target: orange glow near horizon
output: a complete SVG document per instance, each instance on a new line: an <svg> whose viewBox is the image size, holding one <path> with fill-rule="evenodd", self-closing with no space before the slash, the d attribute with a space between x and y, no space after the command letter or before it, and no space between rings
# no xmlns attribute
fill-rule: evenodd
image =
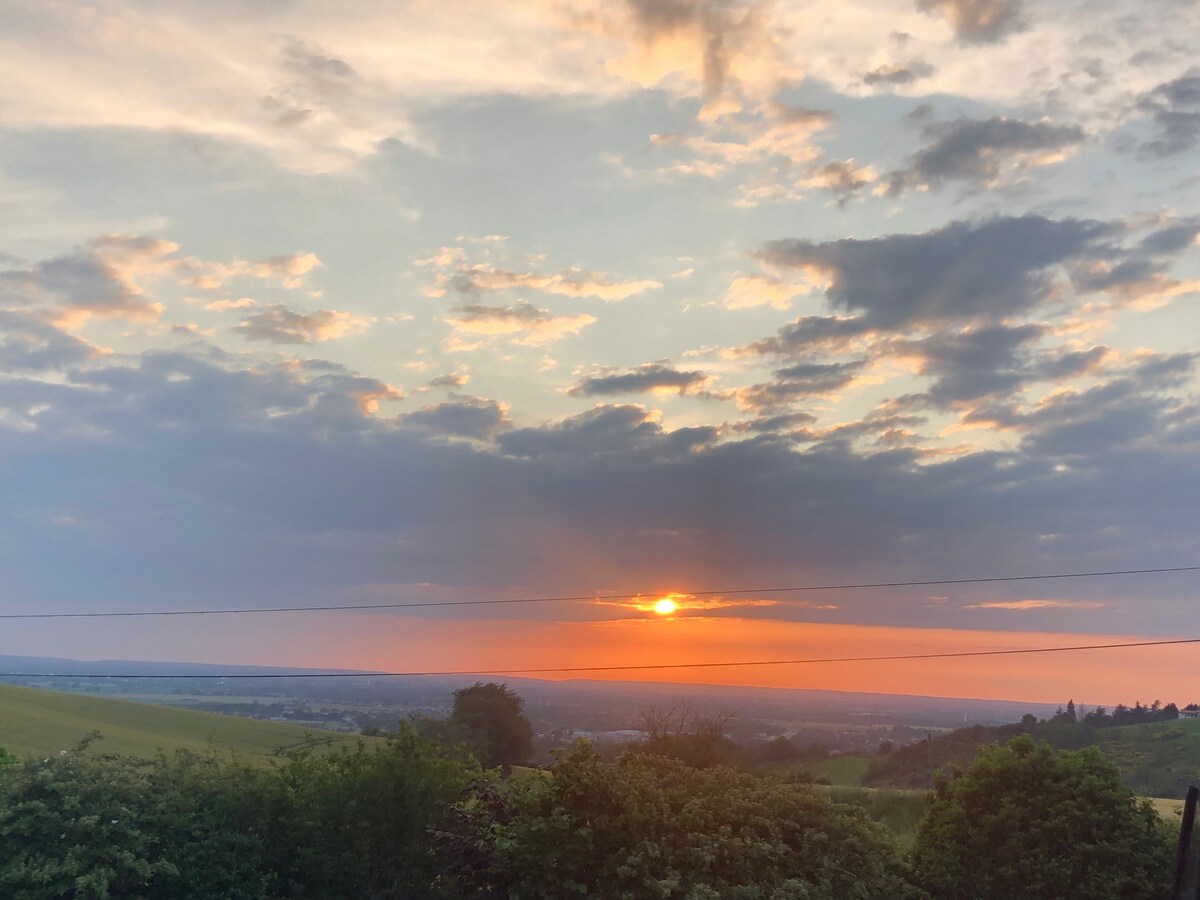
<svg viewBox="0 0 1200 900"><path fill-rule="evenodd" d="M298 625L279 634L267 659L260 645L245 648L233 629L186 636L210 652L192 654L192 658L213 662L211 648L219 645L228 662L237 663L253 657L258 664L356 668L398 672L455 672L561 680L577 679L668 682L1065 703L1069 697L1086 704L1163 700L1185 703L1200 699L1200 646L1184 645L966 658L697 667L693 664L987 651L1147 640L1141 635L968 630L814 623L704 616L640 617L603 621L439 620L371 614L337 619L319 634ZM657 664L661 668L600 671L529 671Z"/></svg>
<svg viewBox="0 0 1200 900"><path fill-rule="evenodd" d="M669 616L676 612L679 608L676 602L669 596L657 601L654 606L654 612L661 616Z"/></svg>
<svg viewBox="0 0 1200 900"><path fill-rule="evenodd" d="M124 657L132 633L146 648L170 646L172 657L198 662L361 669L412 673L467 672L502 681L506 676L561 680L584 679L843 691L1060 703L1111 704L1160 699L1184 704L1200 700L1200 644L988 657L689 668L692 664L899 655L1101 644L1153 639L1134 634L1059 633L831 624L697 615L686 600L678 606L689 615L641 615L603 621L548 621L501 619L453 620L371 613L328 615L316 629L311 621L280 621L268 646L257 633L233 621L173 622L95 622L87 640L93 659ZM600 671L528 671L649 664L661 668ZM33 625L12 624L14 641Z"/></svg>

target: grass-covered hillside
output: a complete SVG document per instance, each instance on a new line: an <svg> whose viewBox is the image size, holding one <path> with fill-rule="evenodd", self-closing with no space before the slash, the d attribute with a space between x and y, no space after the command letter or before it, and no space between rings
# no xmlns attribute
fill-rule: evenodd
<svg viewBox="0 0 1200 900"><path fill-rule="evenodd" d="M1126 786L1142 796L1169 798L1182 797L1188 785L1200 783L1200 720L1173 719L1145 724L1116 727L1095 727L1087 722L1050 721L993 727L976 726L933 737L932 745L922 742L898 749L889 756L872 761L861 782L865 785L900 788L921 788L929 785L931 771L964 770L983 746L1006 742L1017 734L1027 733L1060 749L1077 749L1093 747L1117 765Z"/></svg>
<svg viewBox="0 0 1200 900"><path fill-rule="evenodd" d="M94 749L101 752L145 756L182 749L204 750L210 748L233 751L249 757L270 758L292 748L354 746L359 736L306 729L282 723L266 722L167 707L35 689L0 685L0 747L17 756L54 754L71 748L95 730L103 737Z"/></svg>

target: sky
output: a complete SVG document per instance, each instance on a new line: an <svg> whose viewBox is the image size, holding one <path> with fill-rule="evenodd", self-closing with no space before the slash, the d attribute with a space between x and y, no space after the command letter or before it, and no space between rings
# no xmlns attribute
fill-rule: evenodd
<svg viewBox="0 0 1200 900"><path fill-rule="evenodd" d="M1192 0L491 0L321 3L314 0L0 0L0 612L25 613L401 603L578 596L578 601L340 613L3 622L0 653L409 670L466 670L729 661L1009 648L1196 635L1196 574L757 594L755 588L972 578L1200 565L1200 404L1197 400L1200 304L1200 4ZM676 680L1040 700L1197 699L1199 651L1186 647L944 662L677 670ZM671 593L679 610L657 616L652 601Z"/></svg>

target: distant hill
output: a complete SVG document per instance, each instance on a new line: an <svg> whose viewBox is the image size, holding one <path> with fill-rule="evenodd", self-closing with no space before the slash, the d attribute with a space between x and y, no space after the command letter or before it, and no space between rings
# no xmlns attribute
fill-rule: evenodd
<svg viewBox="0 0 1200 900"><path fill-rule="evenodd" d="M288 724L244 719L230 716L0 684L0 747L17 756L53 754L72 747L95 729L103 736L95 746L96 751L148 756L163 750L216 748L263 760L277 756L290 749L353 747L359 739L356 735L306 729Z"/></svg>
<svg viewBox="0 0 1200 900"><path fill-rule="evenodd" d="M932 743L920 742L898 749L890 755L873 761L861 780L864 785L899 788L920 788L928 785L931 769L934 773L966 768L982 746L992 743L1005 742L1017 734L1028 733L1061 749L1093 747L1117 765L1127 786L1140 795L1166 798L1183 797L1189 784L1200 784L1200 720L1176 719L1148 724L1097 728L1084 723L1042 722L1030 725L1016 724L995 727L975 726L932 737Z"/></svg>

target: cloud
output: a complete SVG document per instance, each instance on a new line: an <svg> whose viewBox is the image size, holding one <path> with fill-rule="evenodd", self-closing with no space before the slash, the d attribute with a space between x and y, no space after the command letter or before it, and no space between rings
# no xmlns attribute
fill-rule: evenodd
<svg viewBox="0 0 1200 900"><path fill-rule="evenodd" d="M209 302L204 304L203 308L208 311L221 312L233 309L241 309L254 306L257 302L253 299L248 297L243 297L236 300L224 299Z"/></svg>
<svg viewBox="0 0 1200 900"><path fill-rule="evenodd" d="M1110 604L1094 601L1061 600L1053 599L1023 599L1011 601L988 601L964 605L962 609L994 609L1016 611L1021 611L1045 609L1071 609L1092 610L1105 608Z"/></svg>
<svg viewBox="0 0 1200 900"><path fill-rule="evenodd" d="M465 248L444 248L430 257L415 261L418 266L440 269L425 289L427 296L440 297L450 292L470 296L480 296L486 293L519 290L533 290L549 294L580 298L592 297L607 301L619 301L663 286L660 282L650 279L620 279L605 273L586 272L577 268L563 269L549 274L530 271L516 271L488 262L468 262Z"/></svg>
<svg viewBox="0 0 1200 900"><path fill-rule="evenodd" d="M959 41L970 44L995 43L1027 27L1022 0L917 0L917 9L943 17L953 28Z"/></svg>
<svg viewBox="0 0 1200 900"><path fill-rule="evenodd" d="M757 255L765 264L817 273L828 281L826 296L833 308L862 314L861 320L827 319L796 324L806 338L822 332L844 336L865 328L890 329L974 319L999 319L1034 308L1051 296L1051 268L1086 256L1111 229L1102 222L1072 219L1056 220L1033 216L998 217L978 222L954 222L942 228L919 234L896 234L864 240L848 238L834 241L782 240L766 243ZM782 346L777 342L758 345L765 350Z"/></svg>
<svg viewBox="0 0 1200 900"><path fill-rule="evenodd" d="M103 351L88 342L57 327L40 314L0 308L0 371L7 373L39 373L67 371L103 355Z"/></svg>
<svg viewBox="0 0 1200 900"><path fill-rule="evenodd" d="M1151 115L1158 128L1158 135L1152 140L1142 143L1143 150L1157 156L1165 157L1191 150L1200 142L1200 70L1193 69L1183 76L1160 84L1139 99L1137 108Z"/></svg>
<svg viewBox="0 0 1200 900"><path fill-rule="evenodd" d="M80 327L89 317L120 318L135 322L151 322L161 315L163 306L146 295L142 282L172 272L178 263L173 257L179 248L171 242L136 235L110 234L95 239L65 254L39 262L31 268L0 271L0 302L10 306L39 307L56 323L70 327Z"/></svg>
<svg viewBox="0 0 1200 900"><path fill-rule="evenodd" d="M586 376L569 389L568 393L575 396L600 396L639 393L676 393L683 395L703 389L709 382L709 376L699 370L683 371L662 363L647 363L623 373Z"/></svg>
<svg viewBox="0 0 1200 900"><path fill-rule="evenodd" d="M484 442L491 441L499 432L512 427L505 405L489 399L456 396L451 400L402 415L396 420L406 427L418 429L439 436L465 438Z"/></svg>
<svg viewBox="0 0 1200 900"><path fill-rule="evenodd" d="M780 82L796 73L796 67L788 63L769 4L739 0L625 0L621 3L599 4L573 20L578 28L628 43L626 55L607 61L606 70L645 87L663 86L684 94L698 95L703 104L701 117L712 117L740 109L746 99L762 99Z"/></svg>
<svg viewBox="0 0 1200 900"><path fill-rule="evenodd" d="M318 343L364 332L372 326L373 319L338 310L319 310L307 314L298 312L283 304L271 304L247 316L231 330L249 340L283 344L305 344Z"/></svg>
<svg viewBox="0 0 1200 900"><path fill-rule="evenodd" d="M452 308L445 321L453 327L458 338L457 349L472 349L478 344L471 344L463 336L487 337L514 336L514 342L521 345L534 346L553 342L574 334L597 321L594 316L583 314L556 316L523 300L511 306L490 306L483 304L471 304Z"/></svg>
<svg viewBox="0 0 1200 900"><path fill-rule="evenodd" d="M862 75L863 82L869 86L883 85L888 86L905 86L933 75L935 70L930 64L919 58L903 64L894 63L882 65Z"/></svg>
<svg viewBox="0 0 1200 900"><path fill-rule="evenodd" d="M460 372L436 377L427 382L426 387L433 389L456 389L464 386L470 381L470 375Z"/></svg>
<svg viewBox="0 0 1200 900"><path fill-rule="evenodd" d="M259 278L277 280L286 288L298 288L304 284L303 276L322 264L313 252L302 252L288 255L271 257L251 264L249 268L250 273Z"/></svg>
<svg viewBox="0 0 1200 900"><path fill-rule="evenodd" d="M836 196L839 205L843 205L858 194L861 189L875 181L877 177L874 167L857 165L853 159L839 161L833 161L816 166L811 169L807 177L803 182L805 186L823 188Z"/></svg>
<svg viewBox="0 0 1200 900"><path fill-rule="evenodd" d="M865 359L851 362L827 363L806 363L789 366L775 371L776 380L736 390L735 398L740 408L757 413L776 411L798 400L820 395L828 395L852 384L865 366Z"/></svg>
<svg viewBox="0 0 1200 900"><path fill-rule="evenodd" d="M932 380L925 393L904 398L911 404L926 404L941 408L952 408L987 398L993 401L1041 381L1059 383L1098 371L1114 354L1105 346L1075 349L1038 350L1033 346L1049 332L1044 325L1027 324L1019 326L995 325L945 332L914 340L889 341L881 352L890 356L907 358L915 362L918 375Z"/></svg>
<svg viewBox="0 0 1200 900"><path fill-rule="evenodd" d="M1190 410L1174 393L1190 383L1199 357L1195 353L1149 354L1137 357L1123 367L1110 369L1107 380L1081 390L1055 390L1031 405L1009 404L983 405L963 416L963 422L1013 430L1022 435L1022 447L1031 454L1076 462L1094 455L1099 447L1116 455L1128 455L1147 443L1170 442L1179 431L1176 420L1186 422Z"/></svg>
<svg viewBox="0 0 1200 900"><path fill-rule="evenodd" d="M798 294L807 292L808 288L804 284L786 281L774 276L758 275L760 276L740 276L733 279L723 298L724 307L731 310L770 306L776 309L787 309L791 304L791 299Z"/></svg>
<svg viewBox="0 0 1200 900"><path fill-rule="evenodd" d="M1085 134L1079 126L1055 125L1047 121L1032 123L998 116L984 120L964 119L925 126L925 135L934 140L913 157L908 167L891 173L888 188L889 194L896 195L908 190L936 188L951 180L967 182L978 189L998 186L1035 168L1062 161L1085 140Z"/></svg>
<svg viewBox="0 0 1200 900"><path fill-rule="evenodd" d="M615 406L598 406L584 413L536 428L515 429L499 436L497 442L502 451L512 456L531 458L581 458L647 452L672 456L692 451L714 443L719 435L715 427L682 428L668 434L653 414L638 405Z"/></svg>

